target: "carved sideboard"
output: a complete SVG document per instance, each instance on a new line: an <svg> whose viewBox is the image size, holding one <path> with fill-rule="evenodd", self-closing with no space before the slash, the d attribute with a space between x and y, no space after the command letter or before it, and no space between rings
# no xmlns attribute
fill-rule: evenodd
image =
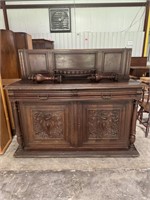
<svg viewBox="0 0 150 200"><path fill-rule="evenodd" d="M138 156L139 154L134 146L136 130L137 101L141 98L142 90L141 83L127 79L129 70L129 53L125 48L125 51L119 49L112 52L119 55L119 58L113 57L110 50L102 51L98 50L86 51L88 50L62 51L34 51L21 51L20 57L22 65L22 80L11 85L7 86L9 96L12 106L15 122L17 138L19 146L15 154L16 157L80 157L123 156ZM119 63L115 70L111 70L115 67L114 63ZM44 74L37 75L39 72ZM47 78L45 74L49 74ZM35 83L39 81L42 83Z"/></svg>
<svg viewBox="0 0 150 200"><path fill-rule="evenodd" d="M111 155L115 156L122 155L126 156L130 155L135 156L139 154L134 148L136 125L137 100L140 99L141 93L141 86L138 82L116 83L109 83L69 84L35 84L28 81L20 81L7 87L12 105L16 126L16 130L19 146L15 156L72 156L76 155L81 156L98 156Z"/></svg>

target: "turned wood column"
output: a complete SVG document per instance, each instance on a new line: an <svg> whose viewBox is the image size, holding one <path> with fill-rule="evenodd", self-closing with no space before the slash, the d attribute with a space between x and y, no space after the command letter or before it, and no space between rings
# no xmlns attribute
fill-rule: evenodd
<svg viewBox="0 0 150 200"><path fill-rule="evenodd" d="M137 110L138 104L137 100L134 100L133 117L132 115L132 119L131 129L130 140L130 148L134 148L134 144L136 137L136 126L137 114Z"/></svg>
<svg viewBox="0 0 150 200"><path fill-rule="evenodd" d="M12 102L12 106L14 118L15 125L15 129L17 137L17 139L19 146L20 149L23 149L24 145L23 144L23 140L20 128L19 117L18 119L19 114L19 110L17 102Z"/></svg>

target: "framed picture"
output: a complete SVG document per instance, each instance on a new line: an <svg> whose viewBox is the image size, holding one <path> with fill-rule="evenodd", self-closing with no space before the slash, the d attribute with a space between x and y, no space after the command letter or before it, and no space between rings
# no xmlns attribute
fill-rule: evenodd
<svg viewBox="0 0 150 200"><path fill-rule="evenodd" d="M51 8L49 9L50 23L50 32L71 32L71 23L70 8Z"/></svg>

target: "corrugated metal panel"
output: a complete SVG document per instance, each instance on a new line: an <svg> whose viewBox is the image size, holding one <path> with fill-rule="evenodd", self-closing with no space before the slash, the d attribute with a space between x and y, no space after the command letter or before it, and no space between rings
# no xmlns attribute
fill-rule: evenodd
<svg viewBox="0 0 150 200"><path fill-rule="evenodd" d="M84 48L82 49L89 48L123 48L127 47L128 48L132 48L132 56L141 56L142 52L143 42L144 36L144 32L85 32L83 33L36 33L38 34L34 33L32 35L33 38L44 38L49 40L53 40L54 42L55 49L79 49Z"/></svg>

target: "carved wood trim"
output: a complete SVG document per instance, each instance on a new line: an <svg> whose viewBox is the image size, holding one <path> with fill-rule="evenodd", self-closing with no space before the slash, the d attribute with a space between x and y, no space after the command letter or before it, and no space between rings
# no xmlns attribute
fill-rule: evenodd
<svg viewBox="0 0 150 200"><path fill-rule="evenodd" d="M17 134L17 139L19 146L20 149L23 149L24 147L23 136L22 136L20 123L19 116L20 116L19 113L20 112L18 103L16 102L12 102L12 109L14 117L15 126L16 136Z"/></svg>
<svg viewBox="0 0 150 200"><path fill-rule="evenodd" d="M130 140L130 148L134 148L134 145L136 137L136 128L137 114L137 110L138 104L137 100L134 100L133 107L132 123L131 125Z"/></svg>
<svg viewBox="0 0 150 200"><path fill-rule="evenodd" d="M99 109L101 110L88 110L88 120L87 124L88 128L88 132L89 138L93 139L94 138L103 138L101 139L110 138L108 139L116 138L117 140L120 131L119 128L120 118L119 120L120 115L120 111L118 110L105 110Z"/></svg>
<svg viewBox="0 0 150 200"><path fill-rule="evenodd" d="M61 111L42 111L37 109L36 111L32 111L33 123L33 128L34 134L35 134L37 138L43 139L56 138L63 138L64 123L63 116L63 112Z"/></svg>

